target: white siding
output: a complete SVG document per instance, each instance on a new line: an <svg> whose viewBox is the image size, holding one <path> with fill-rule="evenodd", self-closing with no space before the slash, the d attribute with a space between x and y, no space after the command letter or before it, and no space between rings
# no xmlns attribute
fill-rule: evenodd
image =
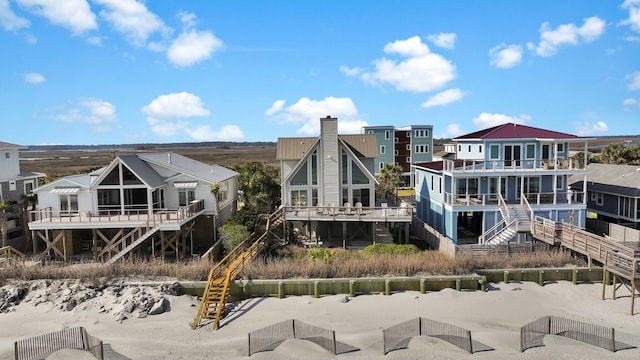
<svg viewBox="0 0 640 360"><path fill-rule="evenodd" d="M340 204L340 163L341 159L338 145L337 122L337 118L321 118L321 147L319 163L322 168L322 182L321 186L322 190L320 191L322 198L318 201L324 204Z"/></svg>
<svg viewBox="0 0 640 360"><path fill-rule="evenodd" d="M0 150L0 181L7 181L10 179L15 179L20 173L18 148L4 148ZM9 154L9 158L7 158L6 154Z"/></svg>

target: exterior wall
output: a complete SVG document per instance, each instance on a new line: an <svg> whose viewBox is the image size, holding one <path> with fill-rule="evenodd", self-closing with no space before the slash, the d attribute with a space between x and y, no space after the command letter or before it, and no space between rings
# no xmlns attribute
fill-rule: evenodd
<svg viewBox="0 0 640 360"><path fill-rule="evenodd" d="M392 126L384 127L364 127L362 131L366 134L371 134L375 135L378 149L378 156L373 161L372 173L376 175L379 174L381 168L379 164L393 164L395 160L394 152L395 148L394 143L394 129ZM384 153L380 150L384 149Z"/></svg>
<svg viewBox="0 0 640 360"><path fill-rule="evenodd" d="M340 187L340 150L338 144L338 127L336 118L321 118L321 141L318 161L321 168L322 180L319 180L321 198L324 204L340 204L341 200Z"/></svg>
<svg viewBox="0 0 640 360"><path fill-rule="evenodd" d="M432 126L417 126L415 125L411 127L412 131L411 153L412 159L412 163L421 162L429 162L433 160L433 137ZM423 147L425 152L417 151L419 146L421 151Z"/></svg>
<svg viewBox="0 0 640 360"><path fill-rule="evenodd" d="M486 151L484 143L478 142L461 142L463 141L457 143L456 147L457 159L466 160L484 160Z"/></svg>
<svg viewBox="0 0 640 360"><path fill-rule="evenodd" d="M20 173L18 148L13 147L11 148L0 148L0 181L7 181L11 179L15 179Z"/></svg>

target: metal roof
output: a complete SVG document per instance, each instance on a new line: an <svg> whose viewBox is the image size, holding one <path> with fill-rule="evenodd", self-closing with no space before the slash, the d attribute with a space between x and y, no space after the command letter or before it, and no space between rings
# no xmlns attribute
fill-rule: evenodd
<svg viewBox="0 0 640 360"><path fill-rule="evenodd" d="M454 140L469 140L492 139L515 139L519 138L528 139L581 139L578 136L554 131L542 129L524 125L512 123L508 123L496 126L464 135L453 139Z"/></svg>
<svg viewBox="0 0 640 360"><path fill-rule="evenodd" d="M300 137L296 138L279 138L277 144L277 151L276 156L277 160L297 160L302 158L319 139L319 137ZM377 157L377 148L375 135L371 134L351 134L347 135L338 135L338 138L344 142L358 157L373 158Z"/></svg>
<svg viewBox="0 0 640 360"><path fill-rule="evenodd" d="M6 148L4 149L11 148L26 148L23 146L6 142L4 142L0 141L0 148Z"/></svg>
<svg viewBox="0 0 640 360"><path fill-rule="evenodd" d="M216 183L225 181L239 175L236 171L231 170L219 165L209 165L178 154L170 152L168 153L162 153L140 154L136 155L143 161L174 171L176 175L183 174L197 178L210 183Z"/></svg>
<svg viewBox="0 0 640 360"><path fill-rule="evenodd" d="M151 188L155 188L163 186L165 182L164 181L163 177L158 174L147 162L141 160L138 155L120 155L118 157L122 163L134 173L137 177Z"/></svg>

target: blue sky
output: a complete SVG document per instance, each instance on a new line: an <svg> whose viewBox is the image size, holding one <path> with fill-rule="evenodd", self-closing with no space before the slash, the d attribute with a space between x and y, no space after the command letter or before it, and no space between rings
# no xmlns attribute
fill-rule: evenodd
<svg viewBox="0 0 640 360"><path fill-rule="evenodd" d="M3 129L0 140L23 145L54 144L108 144L219 141L276 141L278 137L317 136L320 116L337 116L341 133L359 133L363 125L433 125L435 137L453 137L508 121L585 136L640 134L640 0L486 1L301 1L71 0L0 0L0 40L1 48L0 95Z"/></svg>

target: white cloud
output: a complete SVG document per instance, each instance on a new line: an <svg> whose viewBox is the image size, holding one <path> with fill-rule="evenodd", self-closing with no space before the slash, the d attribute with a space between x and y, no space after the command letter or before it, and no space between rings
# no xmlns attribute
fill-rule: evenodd
<svg viewBox="0 0 640 360"><path fill-rule="evenodd" d="M187 12L181 11L178 13L178 17L181 22L185 28L189 29L193 28L196 24L197 23L195 14L191 12Z"/></svg>
<svg viewBox="0 0 640 360"><path fill-rule="evenodd" d="M285 100L276 100L269 109L265 111L265 115L270 116L271 116L280 111L284 108Z"/></svg>
<svg viewBox="0 0 640 360"><path fill-rule="evenodd" d="M189 31L182 33L172 43L167 51L167 57L170 62L179 67L186 67L191 66L203 60L210 58L213 52L222 48L223 42L219 39L210 31L203 31L199 32L193 29Z"/></svg>
<svg viewBox="0 0 640 360"><path fill-rule="evenodd" d="M517 65L521 62L522 58L522 54L523 50L521 46L513 44L508 46L503 43L489 50L489 54L491 58L490 63L496 67L499 68L505 69L513 67Z"/></svg>
<svg viewBox="0 0 640 360"><path fill-rule="evenodd" d="M19 30L23 28L27 28L30 26L30 22L26 19L18 16L11 10L8 0L0 0L0 25L7 31L15 31Z"/></svg>
<svg viewBox="0 0 640 360"><path fill-rule="evenodd" d="M86 0L17 0L18 3L26 9L31 12L44 17L54 24L67 28L75 35L79 35L98 28L95 15Z"/></svg>
<svg viewBox="0 0 640 360"><path fill-rule="evenodd" d="M31 84L37 84L45 82L45 77L42 75L38 73L28 73L24 75L24 81Z"/></svg>
<svg viewBox="0 0 640 360"><path fill-rule="evenodd" d="M441 138L454 138L462 135L466 133L465 132L458 124L454 123L447 125L445 132L438 137Z"/></svg>
<svg viewBox="0 0 640 360"><path fill-rule="evenodd" d="M200 116L210 116L210 111L204 107L204 104L200 98L192 93L182 92L178 93L173 93L159 96L141 109L152 118L186 118Z"/></svg>
<svg viewBox="0 0 640 360"><path fill-rule="evenodd" d="M105 7L100 13L101 18L112 24L116 31L124 35L126 39L135 46L143 46L151 35L157 32L163 33L163 35L168 35L171 31L157 15L149 11L144 3L133 0L92 0Z"/></svg>
<svg viewBox="0 0 640 360"><path fill-rule="evenodd" d="M361 74L361 78L366 82L374 85L383 84L389 84L395 87L397 91L420 92L426 92L436 90L443 87L456 77L456 66L440 55L431 53L427 45L423 43L417 35L405 40L399 40L385 45L384 51L389 54L397 54L405 58L400 60L383 58L374 60L375 71L366 71Z"/></svg>
<svg viewBox="0 0 640 360"><path fill-rule="evenodd" d="M354 67L352 68L345 65L341 65L339 68L340 71L346 75L351 77L360 75L360 74L365 70L359 67Z"/></svg>
<svg viewBox="0 0 640 360"><path fill-rule="evenodd" d="M583 25L579 27L572 23L560 25L555 29L551 29L550 25L547 21L541 25L540 31L540 40L537 46L531 42L527 44L528 48L538 55L547 57L555 55L559 46L566 45L577 45L581 42L590 42L595 40L601 36L605 29L606 23L601 19L597 17L591 17L584 20Z"/></svg>
<svg viewBox="0 0 640 360"><path fill-rule="evenodd" d="M639 90L640 88L640 72L635 72L625 76L625 80L629 80L629 84L627 86L628 89L633 91L634 90Z"/></svg>
<svg viewBox="0 0 640 360"><path fill-rule="evenodd" d="M619 22L619 25L626 25L630 26L633 31L640 33L640 1L636 0L627 0L620 6L625 9L628 9L629 13L629 17L623 21Z"/></svg>
<svg viewBox="0 0 640 360"><path fill-rule="evenodd" d="M631 111L633 107L634 108L636 107L640 109L640 100L637 100L632 98L628 98L623 101L624 110L627 111Z"/></svg>
<svg viewBox="0 0 640 360"><path fill-rule="evenodd" d="M608 131L608 127L606 123L602 121L600 121L596 123L585 123L578 126L578 135L582 136L587 135L593 135L603 133Z"/></svg>
<svg viewBox="0 0 640 360"><path fill-rule="evenodd" d="M116 107L111 103L98 99L86 99L80 101L65 112L54 116L54 119L62 122L78 124L86 124L91 126L93 132L100 133L105 133L111 131L113 126L117 123Z"/></svg>
<svg viewBox="0 0 640 360"><path fill-rule="evenodd" d="M209 125L204 125L190 129L188 128L184 130L189 136L195 140L200 141L236 141L241 140L245 137L242 131L237 125L227 125L223 126L220 130L216 131L212 130Z"/></svg>
<svg viewBox="0 0 640 360"><path fill-rule="evenodd" d="M216 140L233 141L242 139L244 135L240 128L235 125L228 125L224 126L218 131L213 130L210 125L195 125L190 123L187 119L198 117L205 117L210 115L210 111L206 109L202 100L197 96L193 94L185 92L173 93L159 96L141 109L147 115L147 122L152 132L161 137L172 137L184 134L197 141L212 141Z"/></svg>
<svg viewBox="0 0 640 360"><path fill-rule="evenodd" d="M445 105L462 100L465 95L465 93L458 88L450 89L438 93L432 96L425 102L422 105L423 108L427 108L435 106L441 106Z"/></svg>
<svg viewBox="0 0 640 360"><path fill-rule="evenodd" d="M473 124L478 128L482 129L491 127L507 123L525 124L527 122L531 120L531 116L524 114L517 116L512 116L501 114L493 114L484 112L472 120Z"/></svg>
<svg viewBox="0 0 640 360"><path fill-rule="evenodd" d="M453 49L455 45L456 37L457 39L457 34L453 33L440 33L438 34L432 34L427 36L427 39L432 42L437 46L447 49Z"/></svg>
<svg viewBox="0 0 640 360"><path fill-rule="evenodd" d="M284 99L281 104L277 101L265 113L269 112L273 119L277 121L281 124L291 124L299 127L297 133L303 135L318 135L320 131L320 119L329 115L338 118L339 133L360 133L362 127L367 125L366 121L362 120L353 101L349 98L342 98L328 97L322 100L314 100L304 97L289 107L284 107Z"/></svg>

